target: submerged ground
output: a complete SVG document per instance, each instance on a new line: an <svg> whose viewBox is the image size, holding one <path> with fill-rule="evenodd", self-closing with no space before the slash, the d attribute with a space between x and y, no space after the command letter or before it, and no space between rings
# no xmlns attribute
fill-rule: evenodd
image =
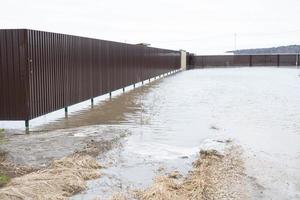
<svg viewBox="0 0 300 200"><path fill-rule="evenodd" d="M28 171L45 167L52 161L88 149L88 154L93 154L104 168L100 169L101 174L100 178L88 182L88 188L82 192L72 197L72 199L107 199L117 192L126 193L132 189L149 188L153 182L153 178L163 173L168 173L176 170L185 177L193 168L192 163L198 158L200 149L215 149L220 152L225 151L228 142L239 149L229 155L241 160L243 165L238 174L242 174L249 190L247 194L250 199L300 199L300 193L300 71L296 69L268 68L233 68L231 69L214 69L192 70L178 73L168 77L154 81L144 87L140 87L122 94L114 95L112 100L101 98L93 108L83 105L81 110L70 114L67 118L61 117L61 113L56 113L50 116L40 118L33 122L32 133L25 135L18 129L10 129L16 124L6 123L0 123L0 127L5 128L5 137L1 139L1 150L7 152L7 159L22 166L26 166ZM218 161L215 166L220 166Z"/></svg>

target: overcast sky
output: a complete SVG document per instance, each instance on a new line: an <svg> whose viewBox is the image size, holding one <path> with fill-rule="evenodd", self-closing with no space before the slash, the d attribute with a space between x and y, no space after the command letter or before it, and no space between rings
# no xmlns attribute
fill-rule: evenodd
<svg viewBox="0 0 300 200"><path fill-rule="evenodd" d="M26 0L0 0L0 28L27 28L96 38L131 43L138 43L142 42L149 43L153 46L177 50L181 49L200 54L217 54L234 49L234 35L236 32L236 49L262 47L269 47L283 45L300 44L300 0L201 0L149 0L145 1L139 0Z"/></svg>

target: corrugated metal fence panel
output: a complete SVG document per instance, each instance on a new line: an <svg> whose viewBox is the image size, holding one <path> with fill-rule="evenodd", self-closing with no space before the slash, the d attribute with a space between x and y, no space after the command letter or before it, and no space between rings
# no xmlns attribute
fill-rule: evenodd
<svg viewBox="0 0 300 200"><path fill-rule="evenodd" d="M280 66L296 66L297 58L298 55L280 55L280 59L279 60Z"/></svg>
<svg viewBox="0 0 300 200"><path fill-rule="evenodd" d="M280 54L282 55L224 55L202 56L197 56L191 55L189 59L189 69L198 68L224 67L230 67L251 66L282 66L280 67L289 66L295 66L296 64L297 56L296 54L292 55Z"/></svg>
<svg viewBox="0 0 300 200"><path fill-rule="evenodd" d="M28 120L48 113L121 88L159 75L180 68L180 52L168 50L108 41L87 38L75 36L31 30L19 30L0 30L0 120Z"/></svg>
<svg viewBox="0 0 300 200"><path fill-rule="evenodd" d="M196 64L200 67L222 67L226 66L230 67L235 66L249 66L249 61L250 57L245 55L231 56L233 55L223 55L221 56L197 56L193 59L191 59L195 62L193 62L194 66Z"/></svg>
<svg viewBox="0 0 300 200"><path fill-rule="evenodd" d="M235 66L250 66L250 56L248 55L235 55L237 56L233 56L233 61L232 65Z"/></svg>
<svg viewBox="0 0 300 200"><path fill-rule="evenodd" d="M253 55L252 58L252 65L255 66L278 66L278 56L276 55Z"/></svg>
<svg viewBox="0 0 300 200"><path fill-rule="evenodd" d="M28 105L26 100L28 92L28 72L26 66L27 59L26 52L26 30L0 30L0 120L21 120L26 118L28 114Z"/></svg>
<svg viewBox="0 0 300 200"><path fill-rule="evenodd" d="M28 30L28 55L30 59L29 65L30 73L29 79L30 85L30 95L29 99L30 111L30 119L43 115L48 113L83 101L121 88L143 80L148 79L166 72L180 68L180 53L176 51L167 50L107 41L47 32Z"/></svg>
<svg viewBox="0 0 300 200"><path fill-rule="evenodd" d="M204 59L204 66L210 67L208 66L215 67L219 67L230 66L231 63L233 63L233 57L231 56L205 56Z"/></svg>

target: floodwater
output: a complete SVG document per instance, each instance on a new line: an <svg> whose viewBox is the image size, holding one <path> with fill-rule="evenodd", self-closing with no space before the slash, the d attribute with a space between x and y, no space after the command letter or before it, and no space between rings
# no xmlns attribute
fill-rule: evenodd
<svg viewBox="0 0 300 200"><path fill-rule="evenodd" d="M111 152L100 161L104 163L112 163L110 167L103 171L106 175L101 179L90 182L88 190L82 194L78 195L73 199L90 199L130 188L143 187L150 184L158 168L163 167L169 170L178 170L185 173L191 168L191 164L201 147L209 145L211 141L231 138L238 144L242 145L245 151L245 158L249 174L262 191L262 198L285 199L299 198L300 186L300 84L299 70L291 69L262 68L237 68L233 69L211 69L187 71L155 82L129 95L135 97L129 101L133 100L138 109L131 113L126 113L127 123L122 122L132 133L125 141L122 148Z"/></svg>
<svg viewBox="0 0 300 200"><path fill-rule="evenodd" d="M107 168L100 170L103 174L100 179L89 181L87 190L73 197L72 199L94 199L98 197L106 199L113 193L148 186L161 167L167 171L178 170L183 173L188 172L200 149L212 145L219 149L222 144L213 141L229 139L243 148L247 170L247 174L259 190L261 199L300 199L300 71L296 69L270 68L231 68L229 69L203 69L181 72L165 78L154 81L144 86L129 91L124 94L119 93L111 99L101 99L92 108L84 107L67 118L62 117L46 123L37 122L33 128L34 132L28 135L11 136L6 148L14 151L10 154L18 160L25 160L30 158L33 163L41 164L41 160L59 157L81 147L83 142L92 138L103 140L126 133L126 137L121 140L121 145L100 156L99 161Z"/></svg>

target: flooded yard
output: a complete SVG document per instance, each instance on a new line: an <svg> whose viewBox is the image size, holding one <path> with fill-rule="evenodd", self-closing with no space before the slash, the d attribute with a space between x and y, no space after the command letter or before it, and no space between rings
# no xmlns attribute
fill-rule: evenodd
<svg viewBox="0 0 300 200"><path fill-rule="evenodd" d="M247 184L251 185L250 199L300 199L300 83L299 70L295 69L271 68L232 68L230 69L203 69L180 72L164 78L156 80L136 89L128 88L126 93L116 92L111 99L100 97L92 108L87 103L75 106L76 112L70 113L66 119L62 111L32 121L31 133L25 135L18 124L0 122L0 128L5 128L5 142L1 142L1 150L7 152L9 160L15 163L36 168L46 167L50 161L62 158L78 151L83 151L87 145L96 145L95 152L97 160L104 168L100 169L101 177L87 182L87 189L70 198L75 200L86 199L108 199L117 192L125 193L131 190L147 188L153 183L153 179L160 174L176 171L185 176L193 167L192 163L197 159L201 149L213 149L223 152L228 141L241 150L235 152L237 157L242 158L245 168L243 173L246 178Z"/></svg>

